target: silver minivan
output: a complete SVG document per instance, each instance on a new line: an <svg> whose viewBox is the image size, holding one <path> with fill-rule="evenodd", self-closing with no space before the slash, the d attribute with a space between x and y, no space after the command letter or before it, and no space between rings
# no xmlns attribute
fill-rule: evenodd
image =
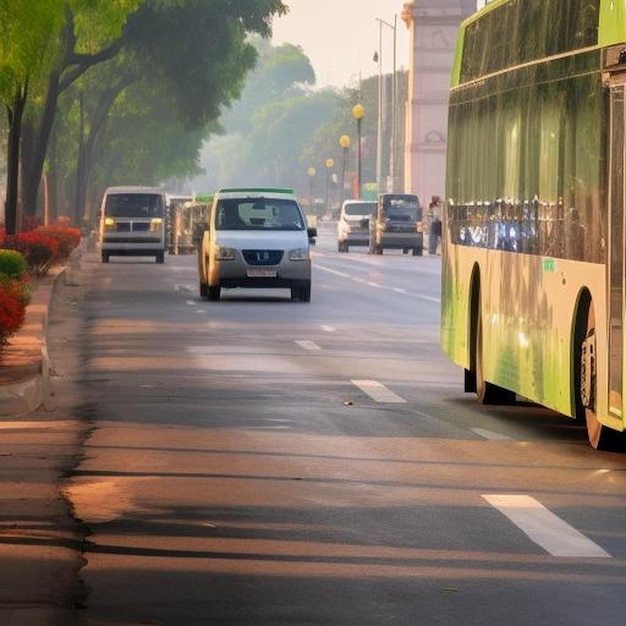
<svg viewBox="0 0 626 626"><path fill-rule="evenodd" d="M316 228L308 227L306 218L291 189L259 188L230 188L218 190L214 197L198 254L200 297L219 301L222 288L288 288L292 299L309 303L311 295L311 277L310 240L316 236Z"/></svg>

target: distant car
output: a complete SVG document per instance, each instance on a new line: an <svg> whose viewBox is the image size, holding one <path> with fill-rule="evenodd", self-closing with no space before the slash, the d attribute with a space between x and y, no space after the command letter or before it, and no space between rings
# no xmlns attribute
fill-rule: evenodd
<svg viewBox="0 0 626 626"><path fill-rule="evenodd" d="M376 216L370 221L369 254L383 254L383 249L400 249L405 253L411 251L414 256L423 256L423 233L422 210L418 196L414 194L394 193L382 193L378 198Z"/></svg>
<svg viewBox="0 0 626 626"><path fill-rule="evenodd" d="M376 209L377 205L375 201L351 200L345 200L342 204L339 217L337 224L337 236L338 252L348 252L350 246L369 246L369 224L370 220L376 213Z"/></svg>
<svg viewBox="0 0 626 626"><path fill-rule="evenodd" d="M311 279L310 240L316 236L316 228L307 225L307 220L291 189L259 188L231 188L220 190L215 194L198 254L200 296L212 300L219 300L222 288L289 288L292 300L309 302L311 295Z"/></svg>

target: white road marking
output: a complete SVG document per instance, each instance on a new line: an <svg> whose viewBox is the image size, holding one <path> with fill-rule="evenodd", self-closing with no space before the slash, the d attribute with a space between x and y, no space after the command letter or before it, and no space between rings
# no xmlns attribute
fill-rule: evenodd
<svg viewBox="0 0 626 626"><path fill-rule="evenodd" d="M349 274L321 266L316 266L316 268L320 269L329 273L345 278L349 278L351 277Z"/></svg>
<svg viewBox="0 0 626 626"><path fill-rule="evenodd" d="M357 283L362 284L376 288L395 292L405 296L440 304L441 300L438 298L408 291L402 288L389 287L384 284L365 279L332 269L318 264L315 268L351 280Z"/></svg>
<svg viewBox="0 0 626 626"><path fill-rule="evenodd" d="M336 328L332 326L326 325L322 325L321 328L326 332L335 332L336 330Z"/></svg>
<svg viewBox="0 0 626 626"><path fill-rule="evenodd" d="M511 440L511 437L498 433L486 429L478 428L472 428L471 431L483 438L489 440Z"/></svg>
<svg viewBox="0 0 626 626"><path fill-rule="evenodd" d="M608 553L553 513L532 497L525 495L496 495L482 495L482 497L507 517L536 543L553 556L562 557L588 557L613 558Z"/></svg>
<svg viewBox="0 0 626 626"><path fill-rule="evenodd" d="M351 380L352 383L377 402L386 403L406 403L406 400L396 394L377 381L373 380Z"/></svg>
<svg viewBox="0 0 626 626"><path fill-rule="evenodd" d="M294 342L302 348L306 350L312 351L321 350L321 347L314 342L309 340L297 340Z"/></svg>

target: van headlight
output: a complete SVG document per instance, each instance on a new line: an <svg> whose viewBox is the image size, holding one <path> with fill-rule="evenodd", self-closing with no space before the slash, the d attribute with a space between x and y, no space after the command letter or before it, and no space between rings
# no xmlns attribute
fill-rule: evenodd
<svg viewBox="0 0 626 626"><path fill-rule="evenodd" d="M218 246L216 246L215 251L215 259L219 261L235 261L235 251L233 248Z"/></svg>
<svg viewBox="0 0 626 626"><path fill-rule="evenodd" d="M152 218L150 224L150 231L153 232L159 232L162 227L163 223L163 219L161 218Z"/></svg>
<svg viewBox="0 0 626 626"><path fill-rule="evenodd" d="M287 256L290 261L307 261L309 258L309 252L307 248L299 248L295 249L289 250Z"/></svg>
<svg viewBox="0 0 626 626"><path fill-rule="evenodd" d="M114 231L116 222L114 218L108 217L107 216L104 220L104 230L107 231Z"/></svg>

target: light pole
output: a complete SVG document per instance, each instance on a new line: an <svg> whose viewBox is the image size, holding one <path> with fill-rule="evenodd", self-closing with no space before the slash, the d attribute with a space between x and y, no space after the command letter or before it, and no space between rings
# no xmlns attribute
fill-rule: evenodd
<svg viewBox="0 0 626 626"><path fill-rule="evenodd" d="M352 110L353 117L356 119L357 125L357 191L356 195L357 199L361 198L362 167L361 158L361 123L365 112L364 107L360 104L356 104Z"/></svg>
<svg viewBox="0 0 626 626"><path fill-rule="evenodd" d="M329 205L329 188L330 172L334 165L334 160L331 158L327 158L325 164L326 168L325 185L325 201L326 213L327 215L331 213Z"/></svg>
<svg viewBox="0 0 626 626"><path fill-rule="evenodd" d="M391 141L389 167L389 177L391 180L391 185L395 186L396 181L395 172L395 162L397 147L397 124L396 120L397 100L396 52L397 48L397 14L394 14L394 22L392 24L380 18L375 18L379 25L379 48L378 53L374 58L379 62L378 101L379 105L378 116L377 166L377 182L380 190L382 174L381 159L382 161L382 114L383 108L382 85L382 29L383 25L389 27L393 32L393 59L392 80ZM393 191L393 189L388 188L384 191Z"/></svg>
<svg viewBox="0 0 626 626"><path fill-rule="evenodd" d="M342 135L339 140L339 143L342 149L342 161L341 180L340 201L340 205L342 205L345 197L345 176L346 166L347 152L350 146L350 138L346 135Z"/></svg>
<svg viewBox="0 0 626 626"><path fill-rule="evenodd" d="M309 198L310 208L313 213L315 213L315 206L313 194L313 180L316 174L316 169L312 166L308 168L307 172L309 179Z"/></svg>

